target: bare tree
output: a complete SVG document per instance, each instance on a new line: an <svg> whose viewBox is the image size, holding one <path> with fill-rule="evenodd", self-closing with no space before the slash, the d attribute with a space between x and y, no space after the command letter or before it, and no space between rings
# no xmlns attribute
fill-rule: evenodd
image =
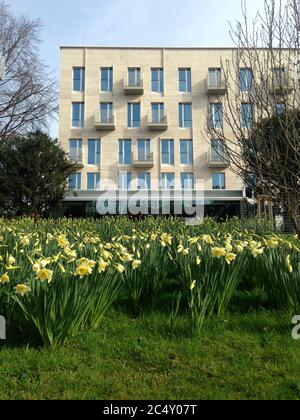
<svg viewBox="0 0 300 420"><path fill-rule="evenodd" d="M57 111L57 97L56 84L51 76L47 71L44 64L40 60L38 52L39 42L40 44L39 33L41 26L40 20L31 20L25 17L14 17L11 13L7 4L0 2L0 139L13 134L20 133L40 127L45 125L50 117L53 117Z"/></svg>
<svg viewBox="0 0 300 420"><path fill-rule="evenodd" d="M300 234L299 206L300 202L300 111L299 78L300 52L299 48L300 36L300 0L264 0L264 10L258 13L254 19L250 20L247 13L246 2L242 1L243 20L235 25L231 25L231 35L235 46L231 59L221 63L222 77L219 82L225 86L225 95L210 100L222 104L222 116L214 116L215 111L221 113L220 108L211 107L208 120L206 138L215 139L220 159L227 158L232 171L238 174L247 183L251 177L256 192L270 196L281 204L291 217Z"/></svg>

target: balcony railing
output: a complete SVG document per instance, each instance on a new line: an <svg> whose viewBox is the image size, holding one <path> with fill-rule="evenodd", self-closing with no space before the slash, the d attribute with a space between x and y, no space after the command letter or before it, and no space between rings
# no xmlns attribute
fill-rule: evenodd
<svg viewBox="0 0 300 420"><path fill-rule="evenodd" d="M84 168L83 159L82 153L75 155L69 155L69 159L70 163L74 165L74 170L79 170Z"/></svg>
<svg viewBox="0 0 300 420"><path fill-rule="evenodd" d="M127 95L142 95L144 92L144 82L142 74L139 76L141 77L136 80L129 80L129 76L127 72L124 76L124 93Z"/></svg>
<svg viewBox="0 0 300 420"><path fill-rule="evenodd" d="M168 128L168 116L166 112L162 113L164 114L158 116L158 118L153 118L153 114L152 113L148 114L148 129L152 131L160 131L167 130Z"/></svg>
<svg viewBox="0 0 300 420"><path fill-rule="evenodd" d="M207 94L210 95L222 95L226 94L227 90L226 84L222 74L221 77L218 77L209 73L207 75Z"/></svg>
<svg viewBox="0 0 300 420"><path fill-rule="evenodd" d="M95 120L94 124L96 129L99 130L108 131L115 130L116 128L116 115L114 114L106 116L101 116L101 112L97 111L95 113Z"/></svg>
<svg viewBox="0 0 300 420"><path fill-rule="evenodd" d="M225 152L218 154L219 153L213 150L209 150L207 153L208 166L211 168L225 168L229 166L229 159L227 153Z"/></svg>
<svg viewBox="0 0 300 420"><path fill-rule="evenodd" d="M274 74L271 80L270 85L270 91L276 95L285 95L290 93L294 90L294 86L293 81L289 76L285 74L281 75L276 75Z"/></svg>
<svg viewBox="0 0 300 420"><path fill-rule="evenodd" d="M153 168L154 166L154 157L153 152L149 153L141 154L137 153L133 153L132 160L134 169L135 168Z"/></svg>

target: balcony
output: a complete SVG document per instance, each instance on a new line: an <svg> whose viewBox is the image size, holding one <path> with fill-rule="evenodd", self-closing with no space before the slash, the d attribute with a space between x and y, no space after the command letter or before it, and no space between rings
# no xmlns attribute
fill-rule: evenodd
<svg viewBox="0 0 300 420"><path fill-rule="evenodd" d="M226 153L223 154L223 156L215 151L213 150L211 150L207 152L207 156L208 166L210 168L227 168L229 165L229 159Z"/></svg>
<svg viewBox="0 0 300 420"><path fill-rule="evenodd" d="M149 114L148 117L148 129L151 131L164 131L168 129L168 116L165 112L163 115L159 116L157 117L159 118L153 118L152 114Z"/></svg>
<svg viewBox="0 0 300 420"><path fill-rule="evenodd" d="M223 77L217 77L208 73L207 76L207 94L210 95L225 95L227 91L227 89L225 81Z"/></svg>
<svg viewBox="0 0 300 420"><path fill-rule="evenodd" d="M84 167L82 156L83 155L80 155L76 156L69 157L69 162L74 165L74 168L72 168L76 171L83 169Z"/></svg>
<svg viewBox="0 0 300 420"><path fill-rule="evenodd" d="M144 93L144 83L142 75L141 74L140 79L133 81L134 80L129 81L128 76L128 74L127 73L124 77L124 91L125 95L143 95Z"/></svg>
<svg viewBox="0 0 300 420"><path fill-rule="evenodd" d="M140 156L133 154L132 160L133 164L132 162L133 167L138 169L141 168L150 169L154 167L154 158L153 153L149 153L151 154L145 154Z"/></svg>
<svg viewBox="0 0 300 420"><path fill-rule="evenodd" d="M111 131L116 129L116 118L115 114L114 114L110 116L104 117L100 115L99 111L96 111L95 114L95 123L94 123L96 130L103 131Z"/></svg>
<svg viewBox="0 0 300 420"><path fill-rule="evenodd" d="M294 89L295 87L291 78L286 75L279 76L277 75L273 75L272 81L270 83L270 92L278 96L287 95L291 93Z"/></svg>

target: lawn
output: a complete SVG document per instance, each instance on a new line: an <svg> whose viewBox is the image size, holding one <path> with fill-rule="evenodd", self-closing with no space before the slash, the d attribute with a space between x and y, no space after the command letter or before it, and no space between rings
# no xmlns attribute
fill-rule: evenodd
<svg viewBox="0 0 300 420"><path fill-rule="evenodd" d="M135 399L289 399L296 400L300 399L300 342L294 341L291 336L290 315L263 311L245 314L231 313L223 320L212 320L207 323L200 337L192 339L184 333L184 320L179 320L176 331L172 333L167 327L168 323L157 311L136 319L113 309L107 316L99 331L82 333L66 345L53 350L47 349L39 349L7 343L0 351L0 391L1 399Z"/></svg>

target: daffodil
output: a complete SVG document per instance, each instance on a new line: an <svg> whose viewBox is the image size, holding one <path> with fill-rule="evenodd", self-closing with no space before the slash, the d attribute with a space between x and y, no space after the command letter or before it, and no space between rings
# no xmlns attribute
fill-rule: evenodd
<svg viewBox="0 0 300 420"><path fill-rule="evenodd" d="M14 265L16 261L14 257L11 255L9 256L7 261L9 266L13 266Z"/></svg>
<svg viewBox="0 0 300 420"><path fill-rule="evenodd" d="M133 270L135 270L139 268L140 268L140 267L142 263L140 260L136 260L132 262L132 266Z"/></svg>
<svg viewBox="0 0 300 420"><path fill-rule="evenodd" d="M3 274L0 278L0 284L2 284L9 283L10 279L8 273Z"/></svg>
<svg viewBox="0 0 300 420"><path fill-rule="evenodd" d="M99 268L99 272L105 272L107 268L109 265L110 264L102 259L101 258L98 264Z"/></svg>
<svg viewBox="0 0 300 420"><path fill-rule="evenodd" d="M32 266L32 268L33 272L37 273L38 272L41 270L41 266L40 263L34 263Z"/></svg>
<svg viewBox="0 0 300 420"><path fill-rule="evenodd" d="M289 273L292 273L293 272L293 268L291 264L291 258L289 254L286 258L285 263L286 261L286 266L287 268Z"/></svg>
<svg viewBox="0 0 300 420"><path fill-rule="evenodd" d="M189 254L190 250L187 248L188 249L184 249L182 253L184 256L190 255Z"/></svg>
<svg viewBox="0 0 300 420"><path fill-rule="evenodd" d="M253 248L251 252L254 258L257 258L258 256L263 254L264 250L264 248Z"/></svg>
<svg viewBox="0 0 300 420"><path fill-rule="evenodd" d="M26 294L31 292L31 288L27 285L23 284L19 284L15 287L15 291L17 295L18 294L22 296L26 295Z"/></svg>
<svg viewBox="0 0 300 420"><path fill-rule="evenodd" d="M119 264L118 263L115 267L118 273L119 272L121 274L125 271L125 267L123 265Z"/></svg>
<svg viewBox="0 0 300 420"><path fill-rule="evenodd" d="M213 245L214 242L211 236L212 235L204 235L203 234L202 239L205 243L209 245Z"/></svg>
<svg viewBox="0 0 300 420"><path fill-rule="evenodd" d="M230 266L231 262L233 262L236 258L236 254L232 253L228 253L225 257L225 259L228 265L229 264Z"/></svg>
<svg viewBox="0 0 300 420"><path fill-rule="evenodd" d="M214 249L213 247L211 251L213 256L214 257L220 258L226 256L227 251L226 250L225 248L215 247Z"/></svg>
<svg viewBox="0 0 300 420"><path fill-rule="evenodd" d="M51 283L53 276L53 271L46 269L41 269L37 274L37 279L41 281L41 282L48 281L46 282Z"/></svg>
<svg viewBox="0 0 300 420"><path fill-rule="evenodd" d="M196 264L198 267L201 263L201 259L198 255L196 258Z"/></svg>
<svg viewBox="0 0 300 420"><path fill-rule="evenodd" d="M236 251L238 254L242 254L244 251L244 247L241 245L239 244L235 246Z"/></svg>
<svg viewBox="0 0 300 420"><path fill-rule="evenodd" d="M190 288L191 291L195 289L196 285L196 280L194 280L191 285Z"/></svg>
<svg viewBox="0 0 300 420"><path fill-rule="evenodd" d="M92 268L85 264L82 264L77 267L75 274L75 276L80 276L78 277L82 278L86 276L90 276L88 275L92 274Z"/></svg>

